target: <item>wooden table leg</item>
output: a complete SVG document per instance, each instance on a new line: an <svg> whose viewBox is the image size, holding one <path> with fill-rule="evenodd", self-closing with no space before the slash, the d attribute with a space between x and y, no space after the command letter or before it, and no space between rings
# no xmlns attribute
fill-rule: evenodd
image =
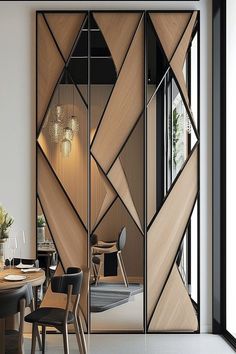
<svg viewBox="0 0 236 354"><path fill-rule="evenodd" d="M0 354L5 354L5 319L0 319Z"/></svg>

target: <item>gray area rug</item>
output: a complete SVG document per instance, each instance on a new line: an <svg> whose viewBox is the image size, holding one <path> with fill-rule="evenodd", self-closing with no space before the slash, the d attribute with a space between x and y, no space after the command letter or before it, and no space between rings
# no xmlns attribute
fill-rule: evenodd
<svg viewBox="0 0 236 354"><path fill-rule="evenodd" d="M90 306L91 312L102 312L120 305L128 302L132 296L137 294L143 292L143 285L138 283L134 283L130 284L128 288L124 287L124 283L105 283L100 282L97 286L91 284L90 291Z"/></svg>

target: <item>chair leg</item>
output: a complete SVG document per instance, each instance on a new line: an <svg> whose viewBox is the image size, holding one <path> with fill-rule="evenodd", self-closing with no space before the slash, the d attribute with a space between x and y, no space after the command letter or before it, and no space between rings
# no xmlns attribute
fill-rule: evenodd
<svg viewBox="0 0 236 354"><path fill-rule="evenodd" d="M36 344L36 338L38 327L37 323L33 323L32 328L32 339L31 350L31 354L35 354Z"/></svg>
<svg viewBox="0 0 236 354"><path fill-rule="evenodd" d="M117 256L119 264L121 270L122 276L124 280L125 286L128 287L129 285L127 276L123 260L121 253L121 251L118 251L117 254Z"/></svg>
<svg viewBox="0 0 236 354"><path fill-rule="evenodd" d="M100 278L100 273L102 262L100 261L97 272L96 280L95 284L97 287L98 283L98 282Z"/></svg>
<svg viewBox="0 0 236 354"><path fill-rule="evenodd" d="M37 325L37 332L36 334L39 348L40 352L42 349L42 344L40 335L39 330ZM30 305L30 309L32 313L35 309L35 302L33 297L31 304Z"/></svg>
<svg viewBox="0 0 236 354"><path fill-rule="evenodd" d="M46 340L46 326L42 326L42 354L45 354L45 346L46 342L45 344Z"/></svg>
<svg viewBox="0 0 236 354"><path fill-rule="evenodd" d="M82 342L79 329L77 317L75 315L74 324L75 330L77 342L78 344L80 354L84 354Z"/></svg>
<svg viewBox="0 0 236 354"><path fill-rule="evenodd" d="M64 354L69 354L69 348L68 333L68 328L67 324L66 324L63 329L63 338L64 350Z"/></svg>
<svg viewBox="0 0 236 354"><path fill-rule="evenodd" d="M87 348L85 338L84 332L81 319L79 313L77 319L78 317L78 320L79 330L81 338L82 345L83 349L83 353L86 354L87 352Z"/></svg>

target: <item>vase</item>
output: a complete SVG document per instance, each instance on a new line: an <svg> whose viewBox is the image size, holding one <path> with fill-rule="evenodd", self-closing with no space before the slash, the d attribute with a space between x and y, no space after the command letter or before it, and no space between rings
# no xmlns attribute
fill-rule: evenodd
<svg viewBox="0 0 236 354"><path fill-rule="evenodd" d="M2 271L4 269L5 265L5 241L6 241L5 239L1 239L0 242L0 271Z"/></svg>
<svg viewBox="0 0 236 354"><path fill-rule="evenodd" d="M37 227L37 241L38 243L42 243L45 242L45 227Z"/></svg>

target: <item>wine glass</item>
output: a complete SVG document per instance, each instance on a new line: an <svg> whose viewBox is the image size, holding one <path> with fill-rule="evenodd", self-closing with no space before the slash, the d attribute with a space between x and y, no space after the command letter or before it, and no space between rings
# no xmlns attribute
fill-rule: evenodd
<svg viewBox="0 0 236 354"><path fill-rule="evenodd" d="M25 248L26 241L25 234L25 233L22 229L21 232L20 230L18 234L19 238L19 248L20 260L19 267L22 267L23 263L22 262L22 248Z"/></svg>
<svg viewBox="0 0 236 354"><path fill-rule="evenodd" d="M11 266L14 255L14 253L13 249L10 248L10 245L9 238L6 243L5 250L5 257L6 261L8 258L9 262L9 267L11 270Z"/></svg>
<svg viewBox="0 0 236 354"><path fill-rule="evenodd" d="M10 261L10 264L12 259L13 259L13 266L14 268L14 264L15 252L17 248L17 238L15 237L9 237L9 251L10 257L8 257Z"/></svg>

